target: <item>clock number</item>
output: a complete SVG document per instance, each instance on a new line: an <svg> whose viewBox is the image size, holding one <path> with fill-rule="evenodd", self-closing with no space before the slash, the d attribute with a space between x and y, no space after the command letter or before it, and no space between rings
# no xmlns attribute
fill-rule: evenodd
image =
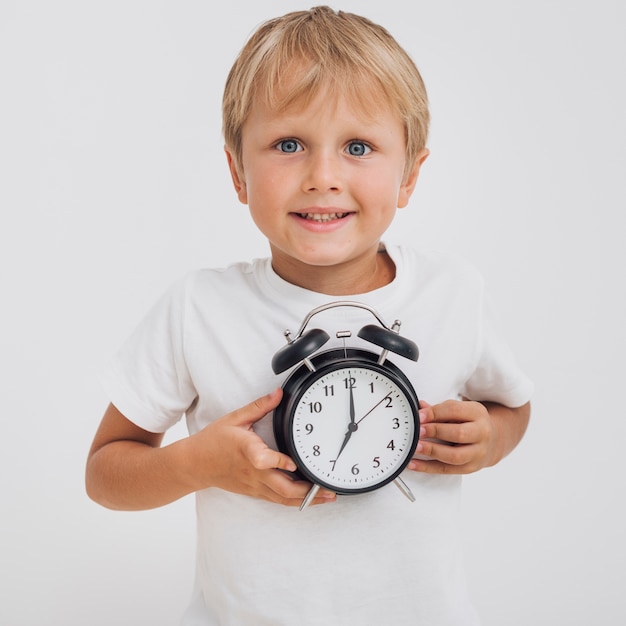
<svg viewBox="0 0 626 626"><path fill-rule="evenodd" d="M397 429L401 427L400 426L399 418L393 418L393 429Z"/></svg>
<svg viewBox="0 0 626 626"><path fill-rule="evenodd" d="M356 387L356 380L355 378L350 376L344 379L345 387L347 389L355 389Z"/></svg>
<svg viewBox="0 0 626 626"><path fill-rule="evenodd" d="M332 464L332 468L331 471L333 471L334 472L337 461L338 460L332 460L328 461Z"/></svg>
<svg viewBox="0 0 626 626"><path fill-rule="evenodd" d="M319 445L314 445L313 448L313 455L316 456L320 456L321 454Z"/></svg>
<svg viewBox="0 0 626 626"><path fill-rule="evenodd" d="M395 450L395 444L393 439L388 443L387 448L393 450L391 451Z"/></svg>
<svg viewBox="0 0 626 626"><path fill-rule="evenodd" d="M385 408L391 408L393 407L392 400L391 396L389 395L385 397L386 403Z"/></svg>
<svg viewBox="0 0 626 626"><path fill-rule="evenodd" d="M359 467L358 469L358 464L355 464L351 469L352 474L354 475L358 475L360 472Z"/></svg>
<svg viewBox="0 0 626 626"><path fill-rule="evenodd" d="M373 462L373 466L374 468L378 468L381 464L380 462L380 458L378 457L374 457Z"/></svg>
<svg viewBox="0 0 626 626"><path fill-rule="evenodd" d="M334 396L334 385L330 384L332 385L328 385L324 386L324 392L326 397L330 396Z"/></svg>
<svg viewBox="0 0 626 626"><path fill-rule="evenodd" d="M308 403L309 408L311 413L320 413L322 410L322 404L318 401L316 402L312 402Z"/></svg>
<svg viewBox="0 0 626 626"><path fill-rule="evenodd" d="M313 424L308 423L308 424L305 425L305 429L308 435L312 433L314 429Z"/></svg>
<svg viewBox="0 0 626 626"><path fill-rule="evenodd" d="M370 390L371 391L369 392L374 393L374 382L372 382L369 384Z"/></svg>

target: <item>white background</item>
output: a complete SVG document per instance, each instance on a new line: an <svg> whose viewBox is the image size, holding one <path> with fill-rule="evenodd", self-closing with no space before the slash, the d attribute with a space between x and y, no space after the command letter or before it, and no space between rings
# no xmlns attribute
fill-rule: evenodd
<svg viewBox="0 0 626 626"><path fill-rule="evenodd" d="M226 73L245 39L262 20L311 5L287 0L182 1L1 1L0 6L0 356L2 427L0 439L0 623L12 626L66 624L167 626L176 623L188 597L193 577L194 517L192 497L159 510L137 513L110 512L87 500L83 486L84 459L107 400L96 381L97 372L163 290L188 269L266 255L267 247L232 190L222 150L219 106ZM476 264L487 278L514 350L536 385L532 423L521 446L499 466L466 478L464 523L471 588L486 626L622 624L626 622L624 583L624 447L626 415L623 400L626 342L624 222L626 23L622 0L557 0L345 1L332 5L366 15L386 26L415 58L428 86L432 109L431 152L410 207L401 211L386 240L456 250Z"/></svg>

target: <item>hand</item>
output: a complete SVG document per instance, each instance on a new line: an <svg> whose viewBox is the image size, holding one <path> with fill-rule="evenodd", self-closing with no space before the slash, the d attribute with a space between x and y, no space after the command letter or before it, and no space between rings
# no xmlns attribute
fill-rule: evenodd
<svg viewBox="0 0 626 626"><path fill-rule="evenodd" d="M465 474L477 471L500 460L494 460L497 435L493 420L486 406L479 402L451 400L432 406L421 400L419 413L421 422L420 439L416 451L416 455L429 457L429 459L412 459L407 468L427 473L454 474Z"/></svg>
<svg viewBox="0 0 626 626"><path fill-rule="evenodd" d="M294 472L297 467L290 457L272 449L253 431L253 425L278 405L282 396L282 390L277 390L213 422L188 440L193 440L195 467L191 471L197 471L205 486L218 487L225 490L291 506L300 506L310 487L309 483L296 480L284 472ZM335 499L335 494L326 490L320 490L312 504L318 504Z"/></svg>

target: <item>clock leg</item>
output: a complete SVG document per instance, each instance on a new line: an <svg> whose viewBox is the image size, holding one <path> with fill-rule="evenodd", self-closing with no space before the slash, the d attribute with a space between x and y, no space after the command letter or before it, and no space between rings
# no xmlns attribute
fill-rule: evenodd
<svg viewBox="0 0 626 626"><path fill-rule="evenodd" d="M393 482L400 490L411 502L415 502L416 499L414 495L411 490L406 483L402 480L399 475Z"/></svg>
<svg viewBox="0 0 626 626"><path fill-rule="evenodd" d="M315 497L315 496L320 488L320 486L316 484L313 484L306 496L303 500L300 506L299 510L301 511L305 509Z"/></svg>

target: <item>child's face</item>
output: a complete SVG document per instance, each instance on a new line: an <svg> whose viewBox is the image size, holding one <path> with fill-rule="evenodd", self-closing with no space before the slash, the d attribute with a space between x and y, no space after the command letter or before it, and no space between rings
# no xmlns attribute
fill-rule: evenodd
<svg viewBox="0 0 626 626"><path fill-rule="evenodd" d="M291 282L315 289L317 279L327 286L329 276L340 276L344 283L348 271L353 284L352 293L357 293L370 280L380 238L390 224L397 209L406 205L414 188L420 166L428 153L424 150L409 175L405 177L405 150L404 127L397 115L387 108L379 109L368 116L344 98L322 91L311 103L278 113L261 103L254 105L243 127L241 166L238 171L229 153L229 164L239 199L248 205L254 221L270 242L273 267L277 273Z"/></svg>

